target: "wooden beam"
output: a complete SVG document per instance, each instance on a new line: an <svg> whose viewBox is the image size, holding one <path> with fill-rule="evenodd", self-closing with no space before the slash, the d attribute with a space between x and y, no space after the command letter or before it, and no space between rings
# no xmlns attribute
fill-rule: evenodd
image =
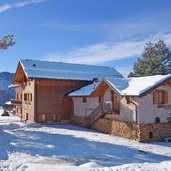
<svg viewBox="0 0 171 171"><path fill-rule="evenodd" d="M94 92L93 95L94 97L101 96L102 96L108 87L108 85L103 81Z"/></svg>
<svg viewBox="0 0 171 171"><path fill-rule="evenodd" d="M168 81L167 83L170 87L171 85L171 81Z"/></svg>
<svg viewBox="0 0 171 171"><path fill-rule="evenodd" d="M26 77L22 67L20 63L19 63L15 74L13 84L20 84L21 83L22 85L23 81L26 81Z"/></svg>

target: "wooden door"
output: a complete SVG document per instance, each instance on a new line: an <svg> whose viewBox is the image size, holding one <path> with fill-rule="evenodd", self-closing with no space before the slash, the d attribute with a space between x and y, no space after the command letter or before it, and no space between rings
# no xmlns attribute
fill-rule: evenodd
<svg viewBox="0 0 171 171"><path fill-rule="evenodd" d="M56 117L57 119L56 114L53 114L52 117L53 122L56 122L57 121Z"/></svg>
<svg viewBox="0 0 171 171"><path fill-rule="evenodd" d="M26 113L26 120L28 120L28 113Z"/></svg>
<svg viewBox="0 0 171 171"><path fill-rule="evenodd" d="M42 123L46 122L46 115L44 114L42 114Z"/></svg>
<svg viewBox="0 0 171 171"><path fill-rule="evenodd" d="M111 91L111 95L112 107L113 112L117 114L120 112L120 103L117 97L117 94L113 91Z"/></svg>
<svg viewBox="0 0 171 171"><path fill-rule="evenodd" d="M61 113L57 113L56 116L57 122L60 122L61 120Z"/></svg>

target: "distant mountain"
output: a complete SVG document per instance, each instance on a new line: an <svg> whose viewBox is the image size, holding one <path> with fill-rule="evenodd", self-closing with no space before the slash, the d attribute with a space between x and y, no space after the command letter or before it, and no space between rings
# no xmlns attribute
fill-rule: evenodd
<svg viewBox="0 0 171 171"><path fill-rule="evenodd" d="M8 89L8 86L11 85L14 77L14 73L5 72L1 72L0 75L0 105L2 105L6 102L15 97L15 90L13 89Z"/></svg>

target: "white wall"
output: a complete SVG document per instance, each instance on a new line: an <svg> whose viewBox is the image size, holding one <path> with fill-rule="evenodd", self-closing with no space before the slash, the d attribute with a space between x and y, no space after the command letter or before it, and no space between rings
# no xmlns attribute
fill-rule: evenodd
<svg viewBox="0 0 171 171"><path fill-rule="evenodd" d="M83 97L73 97L72 100L73 98L74 106L74 115L77 116L81 117L85 117L89 116L89 115L99 104L98 97L87 97L87 102L85 103L83 103Z"/></svg>
<svg viewBox="0 0 171 171"><path fill-rule="evenodd" d="M158 108L156 104L153 104L153 94L151 91L151 93L144 96L140 98L136 98L136 102L137 101L139 105L138 106L139 122L142 123L148 124L153 123L155 123L155 118L158 117L160 118L161 123L163 123L167 122L167 117L171 116L171 107L164 107ZM167 84L166 86L161 86L156 89L166 89L164 90L168 91L168 104L170 104L171 106L171 86L170 88Z"/></svg>
<svg viewBox="0 0 171 171"><path fill-rule="evenodd" d="M134 123L135 121L136 123L135 109L135 105L131 104L127 104L126 101L126 99L124 98L122 98L120 102L120 114L110 114L106 115L106 117L105 118L117 120L128 122Z"/></svg>
<svg viewBox="0 0 171 171"><path fill-rule="evenodd" d="M138 104L137 107L138 123L142 123L146 124L155 123L155 121L156 117L160 117L161 123L167 122L167 117L171 116L171 107L170 108L164 108L166 107L158 108L156 104L155 106L153 103L153 93L151 92L152 93L146 95L140 98L138 97L131 98ZM124 121L134 123L136 122L136 112L135 105L131 103L127 104L125 97L117 97L121 99L120 104L120 114L110 114L106 115L106 118ZM77 116L84 117L88 116L91 112L93 110L99 105L98 98L90 97L87 98L87 103L83 103L82 101L82 97L73 97L74 105L74 115ZM105 92L104 97L103 95L103 100L110 103L111 101L111 97L110 88L108 88ZM171 105L171 87L167 86L161 86L156 89L164 89L168 91L169 92L168 96L169 98L168 103Z"/></svg>
<svg viewBox="0 0 171 171"><path fill-rule="evenodd" d="M98 97L87 97L87 103L83 103L82 101L82 97L73 97L74 107L74 115L76 116L83 117L87 117L99 104ZM135 122L135 112L134 114L135 108L133 104L131 104L127 105L126 102L125 98L123 98L120 105L121 106L120 113L121 114L110 114L106 115L106 118L108 118L112 119L125 121L130 122ZM109 87L105 92L104 97L103 95L103 99L106 103L107 102L111 103L111 91ZM122 98L121 97L118 96L118 98Z"/></svg>

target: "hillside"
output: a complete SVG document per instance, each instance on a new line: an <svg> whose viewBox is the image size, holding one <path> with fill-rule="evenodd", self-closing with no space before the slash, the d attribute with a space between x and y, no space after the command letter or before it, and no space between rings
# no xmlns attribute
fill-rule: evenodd
<svg viewBox="0 0 171 171"><path fill-rule="evenodd" d="M12 82L14 77L14 73L5 72L1 72L0 75L0 105L1 105L8 101L12 98L14 98L15 93L14 89L8 89L8 86L11 85Z"/></svg>

